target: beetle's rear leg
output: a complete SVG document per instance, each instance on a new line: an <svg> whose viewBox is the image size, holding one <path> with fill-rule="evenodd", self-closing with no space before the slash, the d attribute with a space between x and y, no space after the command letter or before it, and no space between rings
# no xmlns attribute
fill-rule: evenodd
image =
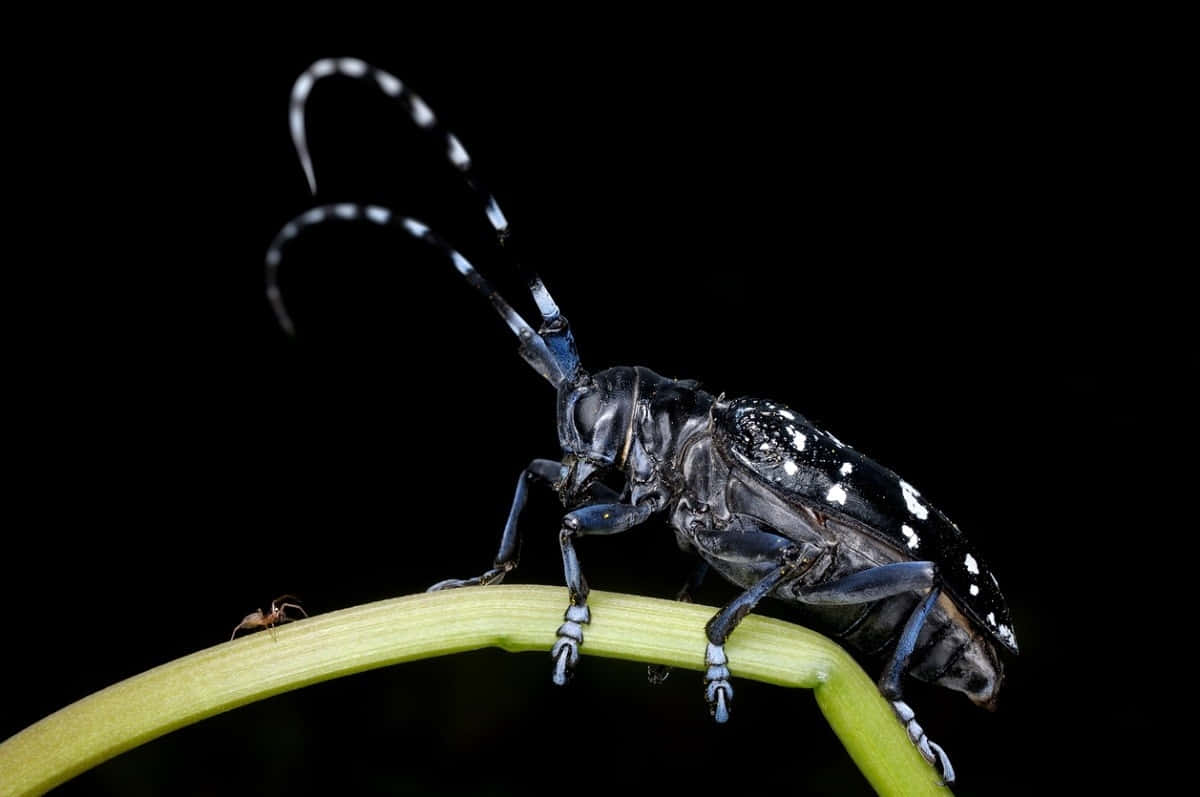
<svg viewBox="0 0 1200 797"><path fill-rule="evenodd" d="M892 657L879 680L880 691L890 701L897 716L905 726L912 741L931 764L939 767L944 782L948 784L955 780L955 771L944 749L926 736L921 726L915 719L915 713L902 698L900 679L906 669L927 616L936 603L941 590L939 586L934 586L908 619Z"/></svg>
<svg viewBox="0 0 1200 797"><path fill-rule="evenodd" d="M941 589L936 582L936 567L931 561L895 563L872 568L823 584L794 590L795 598L806 603L829 605L864 603L910 592L928 590L927 594L914 610L907 621L891 658L878 682L880 691L891 703L895 713L905 727L912 741L931 764L939 768L945 783L953 783L955 772L943 748L928 738L915 718L913 710L904 702L900 683L928 615L937 602Z"/></svg>
<svg viewBox="0 0 1200 797"><path fill-rule="evenodd" d="M536 459L520 474L509 514L492 568L474 578L462 579L447 579L430 586L427 591L436 591L453 588L500 583L508 572L516 568L519 562L520 537L518 521L527 499L529 481L536 479L553 485L560 479L562 465L558 461L546 459Z"/></svg>
<svg viewBox="0 0 1200 797"><path fill-rule="evenodd" d="M583 641L582 626L590 622L590 612L587 606L587 598L590 590L582 573L573 542L575 538L590 535L605 535L623 532L646 521L655 510L652 500L637 505L606 503L586 506L568 513L563 518L559 536L563 559L564 575L569 592L570 604L564 615L564 622L557 631L557 640L550 653L554 660L553 681L559 685L564 685L570 677L579 657L579 648Z"/></svg>

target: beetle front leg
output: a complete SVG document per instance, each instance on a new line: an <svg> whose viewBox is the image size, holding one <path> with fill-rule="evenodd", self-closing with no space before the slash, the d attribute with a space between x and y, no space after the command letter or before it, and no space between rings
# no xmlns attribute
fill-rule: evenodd
<svg viewBox="0 0 1200 797"><path fill-rule="evenodd" d="M519 559L520 537L518 521L527 499L529 481L537 480L553 485L560 477L563 465L558 461L546 459L536 459L520 474L509 514L492 568L474 578L462 579L446 579L428 587L428 592L461 587L500 583L506 574L517 567Z"/></svg>
<svg viewBox="0 0 1200 797"><path fill-rule="evenodd" d="M564 574L571 602L564 615L564 622L557 631L558 638L550 653L554 659L553 682L563 686L570 677L579 657L579 648L583 641L582 626L590 622L590 612L587 606L587 598L590 590L582 573L573 542L575 538L595 534L611 534L623 532L646 521L654 511L653 503L649 501L637 505L617 504L597 504L574 510L563 517L559 538L563 561Z"/></svg>

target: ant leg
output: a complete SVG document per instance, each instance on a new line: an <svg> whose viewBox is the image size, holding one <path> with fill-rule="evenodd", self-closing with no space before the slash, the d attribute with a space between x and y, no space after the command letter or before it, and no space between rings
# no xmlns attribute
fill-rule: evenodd
<svg viewBox="0 0 1200 797"><path fill-rule="evenodd" d="M562 465L558 461L546 459L533 460L519 477L513 500L494 562L493 567L477 577L465 579L446 579L427 588L429 592L468 586L482 586L501 582L506 574L517 567L519 561L520 535L518 527L519 517L526 503L529 482L535 479L553 485L561 478Z"/></svg>

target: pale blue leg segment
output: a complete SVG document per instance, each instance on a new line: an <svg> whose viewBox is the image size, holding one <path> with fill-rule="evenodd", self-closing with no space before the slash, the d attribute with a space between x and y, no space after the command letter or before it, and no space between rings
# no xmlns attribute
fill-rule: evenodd
<svg viewBox="0 0 1200 797"><path fill-rule="evenodd" d="M557 631L558 638L550 653L554 661L553 682L563 686L570 678L579 657L579 649L583 641L582 626L590 622L590 612L587 606L587 598L590 590L582 573L573 542L575 538L590 535L603 535L619 533L645 522L654 511L649 502L638 505L608 503L592 505L575 510L564 516L560 535L564 574L569 593L570 605L564 615L564 622Z"/></svg>
<svg viewBox="0 0 1200 797"><path fill-rule="evenodd" d="M705 655L705 697L710 713L717 722L724 723L729 717L733 694L724 646L727 637L764 597L786 580L797 577L808 568L815 557L815 550L812 546L796 544L752 518L740 515L724 530L698 530L694 531L696 544L704 554L728 562L736 562L747 567L760 578L757 582L727 605L706 624L707 645Z"/></svg>
<svg viewBox="0 0 1200 797"><path fill-rule="evenodd" d="M929 591L925 597L912 612L878 683L881 693L890 701L897 716L905 726L910 738L929 762L940 769L945 783L954 781L954 770L944 750L926 736L921 726L915 719L915 712L902 700L901 678L906 670L922 629L941 592L941 588L936 583L936 567L931 561L896 563L875 567L817 586L798 589L793 593L798 600L820 605L839 605L861 603L888 598L908 592Z"/></svg>
<svg viewBox="0 0 1200 797"><path fill-rule="evenodd" d="M749 614L760 601L796 570L795 560L785 554L785 562L776 567L772 572L732 601L706 624L708 643L705 655L705 698L712 716L719 724L728 721L733 694L724 646L727 637L745 616ZM789 548L784 551L797 551L799 549Z"/></svg>
<svg viewBox="0 0 1200 797"><path fill-rule="evenodd" d="M890 700L897 716L905 726L911 740L930 763L939 768L944 782L948 784L954 781L955 771L943 748L928 738L915 718L915 713L902 698L900 682L916 645L921 630L941 591L940 587L934 586L910 616L898 641L894 652L879 681L880 692Z"/></svg>

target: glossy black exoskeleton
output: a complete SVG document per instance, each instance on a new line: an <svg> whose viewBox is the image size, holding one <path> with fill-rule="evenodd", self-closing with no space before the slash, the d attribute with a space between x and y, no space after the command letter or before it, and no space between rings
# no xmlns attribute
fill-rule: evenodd
<svg viewBox="0 0 1200 797"><path fill-rule="evenodd" d="M1018 652L1012 622L995 576L955 525L899 476L845 445L786 406L765 399L715 397L691 381L669 379L642 367L617 367L590 374L582 368L569 326L537 274L524 274L543 321L536 332L463 257L422 224L379 206L344 203L315 207L282 228L267 253L267 293L283 328L293 331L276 282L282 247L305 227L331 219L361 220L395 227L438 248L475 289L486 297L518 338L521 357L556 388L560 460L535 460L521 473L494 565L478 577L441 581L430 589L498 583L515 566L519 543L518 522L531 481L552 485L567 510L558 533L570 602L552 651L554 682L564 684L576 664L589 618L587 585L574 546L579 537L625 531L659 515L671 523L680 547L697 555L698 569L680 595L684 598L710 567L744 591L707 623L705 697L717 722L727 721L733 693L724 643L741 619L767 595L802 608L805 619L864 654L884 654L888 661L878 683L916 744L949 782L954 774L946 754L924 734L901 695L904 674L966 694L975 704L992 707L1004 678L999 649ZM324 59L313 64L294 85L290 114L292 135L311 188L317 189L305 138L304 105L317 79L338 74L374 82L385 93L405 104L416 124L432 134L481 200L502 244L509 226L495 199L478 183L463 145L440 125L426 104L393 76L356 59Z"/></svg>

